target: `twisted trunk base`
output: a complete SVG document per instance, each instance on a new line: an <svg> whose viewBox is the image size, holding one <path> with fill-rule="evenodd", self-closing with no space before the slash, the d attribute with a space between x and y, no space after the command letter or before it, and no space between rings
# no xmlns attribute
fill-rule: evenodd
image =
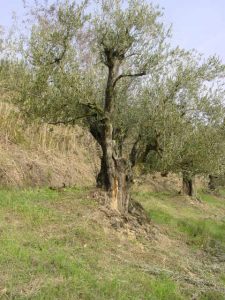
<svg viewBox="0 0 225 300"><path fill-rule="evenodd" d="M130 200L130 187L132 182L129 168L126 160L122 158L112 158L113 168L108 169L106 155L103 154L101 160L101 168L99 173L97 177L97 187L105 190L107 194L106 202L112 209L116 210L122 214L127 214Z"/></svg>
<svg viewBox="0 0 225 300"><path fill-rule="evenodd" d="M182 190L183 194L187 195L192 197L195 196L195 188L193 180L193 178L185 175L183 175L183 181Z"/></svg>
<svg viewBox="0 0 225 300"><path fill-rule="evenodd" d="M209 175L209 179L208 186L209 190L214 191L215 191L216 187L217 182L216 184L217 177L212 175Z"/></svg>

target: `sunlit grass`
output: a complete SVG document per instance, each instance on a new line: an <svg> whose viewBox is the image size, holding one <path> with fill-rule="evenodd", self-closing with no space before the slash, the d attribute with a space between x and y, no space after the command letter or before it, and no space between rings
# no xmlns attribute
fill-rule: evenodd
<svg viewBox="0 0 225 300"><path fill-rule="evenodd" d="M198 207L192 207L190 205L184 205L186 199L181 197L175 200L173 195L165 193L158 193L157 196L153 192L146 193L136 193L135 195L143 204L153 222L163 225L169 230L170 234L174 236L178 233L183 235L187 242L200 247L206 247L208 244L213 245L213 241L215 240L225 244L225 221L221 220L216 221L203 214L200 214ZM219 205L221 200L218 199L214 196L201 192L200 194L202 200L210 205L214 204L215 208Z"/></svg>
<svg viewBox="0 0 225 300"><path fill-rule="evenodd" d="M114 240L110 240L99 225L86 219L83 214L89 209L93 211L93 201L87 197L89 190L84 188L73 188L60 192L44 189L16 190L12 191L0 190L0 228L5 228L0 237L0 275L1 279L0 293L3 289L3 299L38 299L91 299L116 299L120 300L131 299L172 300L185 299L176 283L164 276L154 277L131 266L121 263L111 257L106 253L115 253L117 246Z"/></svg>

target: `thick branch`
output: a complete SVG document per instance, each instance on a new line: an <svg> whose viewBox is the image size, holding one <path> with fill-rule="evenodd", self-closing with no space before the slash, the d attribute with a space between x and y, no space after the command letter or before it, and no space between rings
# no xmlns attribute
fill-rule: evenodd
<svg viewBox="0 0 225 300"><path fill-rule="evenodd" d="M128 77L140 77L146 75L146 71L144 71L139 73L133 74L122 74L118 76L115 80L113 84L113 86L114 88L116 84L121 78Z"/></svg>
<svg viewBox="0 0 225 300"><path fill-rule="evenodd" d="M86 108L96 112L97 113L102 116L104 115L104 113L102 109L95 103L87 102L89 103L84 103L80 102L79 104L82 106L84 106Z"/></svg>
<svg viewBox="0 0 225 300"><path fill-rule="evenodd" d="M142 156L142 162L145 162L148 155L150 151L154 151L161 157L162 155L161 154L163 150L161 147L159 147L158 143L154 143L156 144L150 144L146 145L145 151L144 152Z"/></svg>
<svg viewBox="0 0 225 300"><path fill-rule="evenodd" d="M136 164L138 157L138 144L141 138L141 135L139 135L137 139L134 143L129 156L131 164L132 169Z"/></svg>
<svg viewBox="0 0 225 300"><path fill-rule="evenodd" d="M150 151L155 151L161 158L162 156L163 149L160 146L159 138L161 134L160 133L156 131L156 135L153 143L148 143L145 147L145 149L140 158L140 162L145 162Z"/></svg>
<svg viewBox="0 0 225 300"><path fill-rule="evenodd" d="M90 117L94 115L94 113L90 114L87 114L80 116L77 117L72 119L64 120L60 120L48 122L48 124L53 125L65 124L63 125L74 123L78 120L81 119L88 117Z"/></svg>

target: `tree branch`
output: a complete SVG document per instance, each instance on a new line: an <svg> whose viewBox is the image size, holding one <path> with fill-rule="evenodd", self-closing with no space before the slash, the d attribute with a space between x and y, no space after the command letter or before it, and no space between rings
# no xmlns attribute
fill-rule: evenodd
<svg viewBox="0 0 225 300"><path fill-rule="evenodd" d="M57 125L62 124L66 125L67 124L74 123L78 120L83 118L90 117L94 115L94 113L90 114L86 114L72 119L66 120L60 120L56 121L48 122L48 124L53 125Z"/></svg>
<svg viewBox="0 0 225 300"><path fill-rule="evenodd" d="M121 78L128 77L140 77L146 75L146 71L143 71L143 72L132 74L122 74L118 76L115 80L113 84L113 86L114 88L116 84Z"/></svg>
<svg viewBox="0 0 225 300"><path fill-rule="evenodd" d="M162 156L163 148L160 147L160 144L159 139L161 135L161 133L156 131L156 135L154 140L152 141L154 142L149 143L145 146L145 150L144 151L140 157L140 162L146 162L147 157L150 151L152 151L156 152L159 156L161 158Z"/></svg>
<svg viewBox="0 0 225 300"><path fill-rule="evenodd" d="M86 108L87 108L96 112L102 116L104 116L104 111L95 103L88 102L86 103L79 102L80 105L85 107Z"/></svg>
<svg viewBox="0 0 225 300"><path fill-rule="evenodd" d="M134 143L130 153L129 157L131 164L132 169L136 164L138 157L138 144L141 138L141 134L139 134L139 135Z"/></svg>

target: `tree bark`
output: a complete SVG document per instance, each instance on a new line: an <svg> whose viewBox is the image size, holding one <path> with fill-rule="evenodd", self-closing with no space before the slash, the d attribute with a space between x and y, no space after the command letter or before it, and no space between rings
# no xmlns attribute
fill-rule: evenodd
<svg viewBox="0 0 225 300"><path fill-rule="evenodd" d="M192 197L195 196L195 188L193 180L193 177L189 175L185 174L183 174L183 178L182 189L183 194L187 195Z"/></svg>
<svg viewBox="0 0 225 300"><path fill-rule="evenodd" d="M214 191L216 188L216 181L217 177L212 175L209 175L209 177L208 188L212 191Z"/></svg>
<svg viewBox="0 0 225 300"><path fill-rule="evenodd" d="M99 173L97 177L97 186L102 188L106 191L107 195L107 202L112 209L116 210L122 214L128 213L128 209L130 197L129 192L130 183L131 183L129 172L130 172L129 163L122 155L118 150L118 145L117 141L113 139L113 121L115 93L115 81L118 75L118 69L119 63L114 57L113 59L112 53L107 53L108 65L108 75L106 88L105 92L105 96L104 117L102 121L101 139L98 141L102 149L101 168Z"/></svg>
<svg viewBox="0 0 225 300"><path fill-rule="evenodd" d="M97 187L101 188L105 190L107 194L107 203L111 208L116 210L122 214L128 213L128 209L130 198L130 187L132 182L131 169L128 161L124 158L118 156L116 149L116 145L114 145L114 141L112 140L110 127L110 125L108 129L106 123L106 128L103 135L101 145L102 150L101 165L100 171L97 177Z"/></svg>
<svg viewBox="0 0 225 300"><path fill-rule="evenodd" d="M130 198L130 187L132 183L132 179L131 172L126 160L122 158L117 158L113 157L113 167L110 169L108 169L107 164L107 159L104 153L101 158L101 168L99 173L97 177L97 187L104 189L107 193L107 203L111 208L116 210L122 214L128 213L128 210Z"/></svg>
<svg viewBox="0 0 225 300"><path fill-rule="evenodd" d="M129 176L127 173L127 163L125 159L122 158L118 158L114 160L114 168L113 181L113 185L109 192L110 202L112 208L118 211L123 214L129 213L128 212L128 210L130 198L130 189L131 181Z"/></svg>
<svg viewBox="0 0 225 300"><path fill-rule="evenodd" d="M168 171L162 171L161 174L162 177L167 177L169 173Z"/></svg>
<svg viewBox="0 0 225 300"><path fill-rule="evenodd" d="M107 170L106 154L106 150L104 149L102 149L102 153L101 160L100 170L97 176L96 183L98 188L101 188L107 190L110 184L109 185L109 180Z"/></svg>

